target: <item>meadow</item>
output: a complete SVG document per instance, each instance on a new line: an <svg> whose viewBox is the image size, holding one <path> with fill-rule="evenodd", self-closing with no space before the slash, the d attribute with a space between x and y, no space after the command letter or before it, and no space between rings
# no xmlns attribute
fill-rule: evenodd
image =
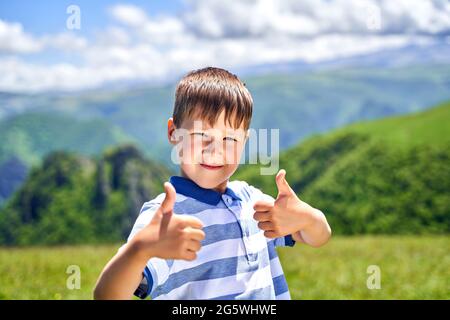
<svg viewBox="0 0 450 320"><path fill-rule="evenodd" d="M326 246L318 249L299 244L292 248L279 248L278 251L293 299L450 299L450 236L358 236L350 237L334 236ZM93 246L95 245L10 248L0 247L0 299L92 299L92 291L98 276L105 264L115 253L120 244ZM381 278L379 289L368 289L367 280L370 275L367 270L370 265L379 266ZM68 267L76 264L80 269L80 288L68 289L67 280L72 275L67 273Z"/></svg>

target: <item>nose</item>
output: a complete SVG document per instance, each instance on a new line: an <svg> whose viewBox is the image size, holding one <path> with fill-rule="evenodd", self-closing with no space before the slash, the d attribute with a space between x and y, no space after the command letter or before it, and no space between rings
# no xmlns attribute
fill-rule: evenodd
<svg viewBox="0 0 450 320"><path fill-rule="evenodd" d="M217 157L222 156L223 152L223 144L221 140L222 139L219 139L212 137L207 143L206 147L203 149L203 153L204 155L206 154L208 155Z"/></svg>

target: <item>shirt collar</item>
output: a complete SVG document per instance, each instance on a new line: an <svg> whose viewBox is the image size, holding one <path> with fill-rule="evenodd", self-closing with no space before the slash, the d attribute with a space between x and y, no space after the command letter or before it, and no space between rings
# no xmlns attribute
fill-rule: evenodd
<svg viewBox="0 0 450 320"><path fill-rule="evenodd" d="M176 192L195 199L202 202L212 205L217 205L221 200L223 194L215 190L203 188L198 185L193 181L187 178L179 176L170 176L170 182L175 188ZM224 193L228 195L235 200L242 200L231 188L227 187Z"/></svg>

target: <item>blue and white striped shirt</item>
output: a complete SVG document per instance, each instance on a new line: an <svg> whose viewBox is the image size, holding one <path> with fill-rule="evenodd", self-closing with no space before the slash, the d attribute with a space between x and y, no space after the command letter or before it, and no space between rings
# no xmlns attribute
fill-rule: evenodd
<svg viewBox="0 0 450 320"><path fill-rule="evenodd" d="M189 179L173 175L170 180L176 191L176 200L173 213L191 215L201 220L204 226L205 238L201 243L202 247L197 253L197 258L193 261L160 259L155 257L149 260L144 271L144 279L135 294L143 299L149 295L155 299L291 299L286 280L275 247L280 246L293 246L295 242L290 235L274 239L266 238L253 218L254 211L253 204L260 199L274 199L243 181L228 182L227 189L223 194L211 189L202 188ZM163 192L152 200L144 204L131 232L128 241L140 230L149 223L165 197Z"/></svg>

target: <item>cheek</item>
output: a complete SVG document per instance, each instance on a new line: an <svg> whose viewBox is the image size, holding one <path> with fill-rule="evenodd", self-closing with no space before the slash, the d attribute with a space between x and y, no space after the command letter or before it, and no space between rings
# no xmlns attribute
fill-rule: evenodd
<svg viewBox="0 0 450 320"><path fill-rule="evenodd" d="M198 162L201 158L202 146L194 139L187 139L182 142L178 147L179 153L182 159L182 163L189 165L192 164L198 163Z"/></svg>
<svg viewBox="0 0 450 320"><path fill-rule="evenodd" d="M191 177L196 177L197 173L196 168L196 166L192 164L181 163L180 166L182 170L187 176L193 178Z"/></svg>
<svg viewBox="0 0 450 320"><path fill-rule="evenodd" d="M242 155L243 147L242 143L230 143L225 146L225 153L224 151L225 156L225 160L227 164L233 165L238 164L241 156Z"/></svg>

